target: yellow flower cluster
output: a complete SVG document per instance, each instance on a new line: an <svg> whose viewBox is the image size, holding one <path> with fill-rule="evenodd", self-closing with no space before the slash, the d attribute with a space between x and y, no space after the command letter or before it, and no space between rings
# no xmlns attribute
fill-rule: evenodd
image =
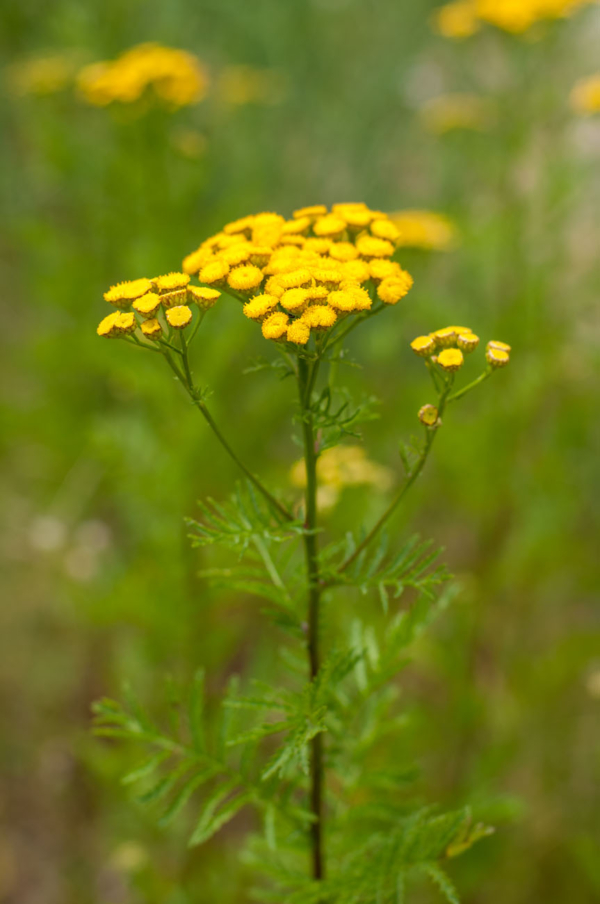
<svg viewBox="0 0 600 904"><path fill-rule="evenodd" d="M340 445L326 450L320 455L317 463L318 491L317 503L321 510L330 509L335 505L343 488L350 486L371 486L383 492L387 491L393 483L393 471L370 460L361 446L353 445ZM306 472L305 461L301 458L291 469L291 480L293 485L302 488L306 487Z"/></svg>
<svg viewBox="0 0 600 904"><path fill-rule="evenodd" d="M455 226L450 219L443 215L435 212L424 210L403 210L390 214L390 219L400 232L398 247L415 248L424 250L447 251L454 247L457 242L457 234Z"/></svg>
<svg viewBox="0 0 600 904"><path fill-rule="evenodd" d="M445 37L459 39L469 37L478 31L482 24L491 24L510 33L517 34L525 32L539 21L566 17L597 0L456 0L439 8L434 17L434 25L437 31Z"/></svg>
<svg viewBox="0 0 600 904"><path fill-rule="evenodd" d="M104 299L118 309L101 320L96 332L100 337L116 338L132 334L139 328L141 337L154 341L160 340L164 333L168 335L171 329L180 330L188 326L193 320L192 303L203 311L213 306L221 293L216 289L190 286L190 275L182 273L169 273L152 279L142 278L117 284L104 293Z"/></svg>
<svg viewBox="0 0 600 904"><path fill-rule="evenodd" d="M461 326L449 326L435 331L427 335L419 336L411 342L411 348L418 356L426 358L447 373L452 373L458 371L464 363L464 355L473 352L478 346L480 341L478 336L474 334L470 328ZM505 343L493 340L487 343L486 352L486 358L490 367L495 368L504 366L509 363L511 347Z"/></svg>
<svg viewBox="0 0 600 904"><path fill-rule="evenodd" d="M377 297L383 304L394 305L407 294L413 284L412 277L396 262L391 260L400 239L400 233L387 214L371 210L363 203L334 204L330 211L322 204L297 210L289 221L277 213L264 213L248 216L224 226L222 231L208 239L184 259L182 267L185 273L198 276L199 281L209 287L223 287L244 300L244 314L261 325L264 338L306 346L312 332L327 331L343 316L369 311Z"/></svg>
<svg viewBox="0 0 600 904"><path fill-rule="evenodd" d="M581 80L572 88L570 99L572 108L578 113L582 115L592 115L600 112L600 73L597 73Z"/></svg>
<svg viewBox="0 0 600 904"><path fill-rule="evenodd" d="M205 95L208 83L206 71L195 56L182 50L166 47L152 42L131 47L114 61L99 62L85 67L78 73L77 82L79 91L88 103L98 106L105 106L114 101L131 104L141 98L147 89L152 88L158 99L174 107L179 107L199 102Z"/></svg>

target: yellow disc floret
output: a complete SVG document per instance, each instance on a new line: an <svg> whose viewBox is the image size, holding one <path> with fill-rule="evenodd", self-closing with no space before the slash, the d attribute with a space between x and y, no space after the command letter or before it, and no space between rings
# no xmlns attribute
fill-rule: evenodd
<svg viewBox="0 0 600 904"><path fill-rule="evenodd" d="M136 280L123 282L111 287L104 295L104 299L117 307L127 307L136 299L151 291L152 287L152 282L146 278L141 278Z"/></svg>
<svg viewBox="0 0 600 904"><path fill-rule="evenodd" d="M323 330L331 328L335 323L337 319L336 311L328 305L318 305L310 305L304 312L301 319L308 325L310 329Z"/></svg>
<svg viewBox="0 0 600 904"><path fill-rule="evenodd" d="M158 290L160 294L170 293L179 289L185 289L190 281L190 275L186 273L172 272L165 275L159 276L152 280L154 287Z"/></svg>
<svg viewBox="0 0 600 904"><path fill-rule="evenodd" d="M478 346L480 341L479 337L470 331L466 332L459 332L456 340L458 348L467 354L473 352Z"/></svg>
<svg viewBox="0 0 600 904"><path fill-rule="evenodd" d="M224 285L230 269L229 265L224 261L218 259L205 264L200 271L199 276L200 281L209 285Z"/></svg>
<svg viewBox="0 0 600 904"><path fill-rule="evenodd" d="M299 318L290 324L287 330L287 340L300 345L304 345L308 342L310 335L310 328L306 322Z"/></svg>
<svg viewBox="0 0 600 904"><path fill-rule="evenodd" d="M217 299L221 296L221 292L217 290L205 287L188 286L187 293L188 301L192 301L196 303L200 309L207 310L215 305Z"/></svg>
<svg viewBox="0 0 600 904"><path fill-rule="evenodd" d="M191 323L192 319L192 310L186 305L180 305L178 306L169 308L166 312L166 319L170 326L175 329L183 329Z"/></svg>
<svg viewBox="0 0 600 904"><path fill-rule="evenodd" d="M440 352L437 358L437 362L445 371L452 372L458 371L464 362L463 352L458 349L452 348L447 348Z"/></svg>
<svg viewBox="0 0 600 904"><path fill-rule="evenodd" d="M133 309L143 317L149 319L153 318L161 303L161 298L156 292L149 292L137 299L132 304Z"/></svg>
<svg viewBox="0 0 600 904"><path fill-rule="evenodd" d="M145 338L156 341L162 337L162 327L157 318L144 321L141 325L141 330Z"/></svg>
<svg viewBox="0 0 600 904"><path fill-rule="evenodd" d="M249 292L259 287L263 280L264 276L261 270L253 265L250 264L237 267L230 271L227 281L230 287L236 290L244 292Z"/></svg>
<svg viewBox="0 0 600 904"><path fill-rule="evenodd" d="M505 366L509 363L510 357L509 352L488 345L486 352L486 359L493 369Z"/></svg>
<svg viewBox="0 0 600 904"><path fill-rule="evenodd" d="M424 357L428 357L435 351L436 343L434 339L430 336L423 335L416 338L410 343L412 350L418 355Z"/></svg>
<svg viewBox="0 0 600 904"><path fill-rule="evenodd" d="M281 312L275 312L268 317L262 324L262 333L265 338L274 340L278 340L285 336L287 332L287 328L289 321L288 315Z"/></svg>
<svg viewBox="0 0 600 904"><path fill-rule="evenodd" d="M384 279L380 284L377 290L378 297L386 304L394 305L408 294L414 283L412 276L407 271L403 271L398 275Z"/></svg>
<svg viewBox="0 0 600 904"><path fill-rule="evenodd" d="M258 321L262 321L277 307L279 299L275 295L264 294L262 295L257 295L244 305L243 310L243 314L250 319Z"/></svg>

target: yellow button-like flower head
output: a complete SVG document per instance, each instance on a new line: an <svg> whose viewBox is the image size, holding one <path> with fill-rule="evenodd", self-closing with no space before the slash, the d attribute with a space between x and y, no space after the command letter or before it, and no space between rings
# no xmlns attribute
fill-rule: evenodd
<svg viewBox="0 0 600 904"><path fill-rule="evenodd" d="M145 338L155 341L161 338L163 331L160 322L156 319L145 320L141 325L141 330Z"/></svg>
<svg viewBox="0 0 600 904"><path fill-rule="evenodd" d="M418 417L422 424L428 427L438 426L439 420L439 416L438 409L433 405L427 404L422 406L418 413Z"/></svg>
<svg viewBox="0 0 600 904"><path fill-rule="evenodd" d="M381 258L390 257L394 251L394 245L386 239L378 238L375 236L364 235L357 238L356 246L361 256L368 259L373 258Z"/></svg>
<svg viewBox="0 0 600 904"><path fill-rule="evenodd" d="M383 280L378 287L377 292L378 297L386 304L394 305L408 294L414 283L412 276L407 271L403 271L398 276L390 277Z"/></svg>
<svg viewBox="0 0 600 904"><path fill-rule="evenodd" d="M287 332L287 328L289 321L288 315L282 312L275 312L265 319L262 325L262 333L265 338L275 340L279 340L285 336Z"/></svg>
<svg viewBox="0 0 600 904"><path fill-rule="evenodd" d="M437 362L445 371L452 372L458 371L464 362L463 352L458 349L452 348L448 348L441 351L437 358Z"/></svg>
<svg viewBox="0 0 600 904"><path fill-rule="evenodd" d="M488 344L486 352L486 358L491 367L495 369L505 366L509 363L510 357L509 352L501 349L496 348Z"/></svg>
<svg viewBox="0 0 600 904"><path fill-rule="evenodd" d="M303 319L298 319L290 324L287 330L287 341L301 345L305 345L308 341L310 337L310 328Z"/></svg>
<svg viewBox="0 0 600 904"><path fill-rule="evenodd" d="M188 286L187 293L187 300L195 302L200 309L207 310L213 306L221 295L220 291L210 288L204 287Z"/></svg>
<svg viewBox="0 0 600 904"><path fill-rule="evenodd" d="M166 319L170 326L175 329L183 329L191 323L192 319L192 310L186 305L180 305L178 306L169 308L166 312Z"/></svg>
<svg viewBox="0 0 600 904"><path fill-rule="evenodd" d="M331 292L328 298L328 304L335 310L341 313L349 313L357 310L358 306L356 296L352 291L344 290L338 290Z"/></svg>
<svg viewBox="0 0 600 904"><path fill-rule="evenodd" d="M479 346L479 337L470 331L468 332L459 332L457 336L457 347L467 354L472 352Z"/></svg>
<svg viewBox="0 0 600 904"><path fill-rule="evenodd" d="M277 307L279 299L275 295L264 294L262 295L257 295L244 305L243 310L243 314L250 319L258 321L263 321Z"/></svg>
<svg viewBox="0 0 600 904"><path fill-rule="evenodd" d="M323 330L331 328L337 320L337 315L335 310L328 305L315 304L308 307L304 312L301 319L307 324L310 329L319 330Z"/></svg>
<svg viewBox="0 0 600 904"><path fill-rule="evenodd" d="M131 302L152 290L152 282L146 278L142 278L136 280L123 282L112 287L104 294L104 299L115 306L121 308L129 307Z"/></svg>
<svg viewBox="0 0 600 904"><path fill-rule="evenodd" d="M334 238L342 235L346 228L346 221L340 217L334 214L330 214L322 217L315 222L313 226L313 233L318 237Z"/></svg>
<svg viewBox="0 0 600 904"><path fill-rule="evenodd" d="M104 318L100 323L97 329L98 336L109 338L117 337L119 335L119 331L117 327L117 323L120 315L119 312L114 312Z"/></svg>
<svg viewBox="0 0 600 904"><path fill-rule="evenodd" d="M229 265L224 261L218 259L205 264L200 271L199 276L200 281L209 285L224 285L230 269Z"/></svg>
<svg viewBox="0 0 600 904"><path fill-rule="evenodd" d="M309 298L307 291L301 288L293 288L285 291L280 300L280 302L283 308L292 313L297 314L301 313L307 306Z"/></svg>
<svg viewBox="0 0 600 904"><path fill-rule="evenodd" d="M132 305L133 309L143 317L149 319L153 318L161 303L161 297L155 292L148 292L140 298L135 300Z"/></svg>
<svg viewBox="0 0 600 904"><path fill-rule="evenodd" d="M374 259L370 261L368 265L371 278L378 282L391 277L400 277L403 271L399 264L386 258L382 259Z"/></svg>
<svg viewBox="0 0 600 904"><path fill-rule="evenodd" d="M418 355L422 357L428 357L435 351L436 343L434 339L430 336L423 335L416 338L410 343L412 350Z"/></svg>
<svg viewBox="0 0 600 904"><path fill-rule="evenodd" d="M249 264L234 268L228 275L228 283L230 287L238 291L249 292L259 287L263 280L264 276L261 270L253 265Z"/></svg>
<svg viewBox="0 0 600 904"><path fill-rule="evenodd" d="M494 340L490 340L487 345L487 349L493 348L493 349L502 351L510 353L512 347L506 343L500 341Z"/></svg>
<svg viewBox="0 0 600 904"><path fill-rule="evenodd" d="M321 217L327 215L327 207L324 205L314 205L299 209L294 211L293 216L300 219L306 217L313 219L317 217Z"/></svg>
<svg viewBox="0 0 600 904"><path fill-rule="evenodd" d="M381 238L389 241L396 245L400 238L400 232L391 220L387 218L379 218L372 221L370 226L370 230L373 236Z"/></svg>

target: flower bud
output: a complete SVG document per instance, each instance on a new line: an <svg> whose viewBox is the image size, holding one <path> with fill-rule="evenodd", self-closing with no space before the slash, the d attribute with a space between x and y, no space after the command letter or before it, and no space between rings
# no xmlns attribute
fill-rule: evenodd
<svg viewBox="0 0 600 904"><path fill-rule="evenodd" d="M440 423L438 409L433 405L427 404L422 406L418 413L418 418L423 425L427 427L437 427Z"/></svg>

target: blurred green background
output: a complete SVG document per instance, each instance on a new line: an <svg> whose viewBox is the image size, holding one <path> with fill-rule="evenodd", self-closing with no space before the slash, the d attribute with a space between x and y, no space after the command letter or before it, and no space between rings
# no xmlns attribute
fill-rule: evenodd
<svg viewBox="0 0 600 904"><path fill-rule="evenodd" d="M491 29L459 44L434 34L428 21L435 3L403 0L155 0L53 1L42 11L38 3L7 0L2 4L1 291L0 544L2 562L0 626L0 898L12 904L242 904L248 882L236 855L252 817L243 816L202 851L185 849L186 825L163 833L117 782L129 753L89 735L90 702L130 681L151 704L159 698L166 674L185 682L200 663L207 667L215 693L232 671L269 671L278 637L263 624L257 600L213 592L197 576L203 554L189 548L183 522L201 496L225 497L237 475L159 361L97 338L94 327L107 310L101 292L118 280L168 271L226 220L265 209L286 213L306 204L362 199L376 209L426 208L444 213L455 222L460 241L448 252L405 250L400 260L415 276L415 288L396 309L353 334L352 353L363 369L347 372L354 391L378 394L381 416L362 431L371 458L399 471L398 440L416 429L416 409L430 398L426 374L407 346L414 336L451 323L466 323L485 339L499 338L513 345L512 365L448 415L431 463L394 528L436 538L463 592L419 648L402 682L413 721L405 743L423 766L422 793L449 806L472 801L476 815L496 825L497 832L452 867L467 904L591 903L600 900L600 692L598 395L600 254L600 117L578 118L568 106L571 86L597 66L600 14L596 8L518 39ZM242 375L246 363L269 350L255 328L223 301L207 318L195 352L197 374L215 391L210 404L251 465L290 495L289 468L299 454L290 439L294 388L266 372ZM70 80L57 92L24 87L23 65L58 54L71 67L109 58L144 40L186 49L204 61L212 83L202 103L174 111L153 104L92 107L78 97ZM489 114L477 128L430 128L420 109L433 98L458 91L483 97ZM328 521L333 530L378 511L383 501L370 490L348 489ZM278 89L240 100L227 91L227 80L259 69Z"/></svg>

